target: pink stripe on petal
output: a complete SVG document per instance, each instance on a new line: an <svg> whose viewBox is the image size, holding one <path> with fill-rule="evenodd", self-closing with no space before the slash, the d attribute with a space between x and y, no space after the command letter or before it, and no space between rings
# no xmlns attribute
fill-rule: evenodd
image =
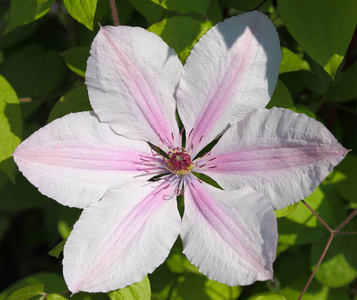
<svg viewBox="0 0 357 300"><path fill-rule="evenodd" d="M199 270L210 278L229 285L246 285L258 280L266 280L272 277L272 263L275 258L275 252L277 237L276 219L269 201L261 194L247 187L243 189L230 192L219 190L206 184L196 181L191 185L187 185L185 196L185 210L181 232L184 245L184 252L190 261L199 268Z"/></svg>
<svg viewBox="0 0 357 300"><path fill-rule="evenodd" d="M285 145L287 146L272 148L257 148L219 155L214 161L206 164L206 169L213 165L217 166L214 171L220 173L236 174L243 173L258 176L269 176L272 172L281 170L285 171L309 164L311 164L328 159L334 156L337 157L344 153L341 148L335 147L301 146L299 145L293 146Z"/></svg>
<svg viewBox="0 0 357 300"><path fill-rule="evenodd" d="M302 114L297 114L289 110L277 108L272 108L271 110L259 109L252 112L244 119L228 130L212 150L209 158L216 158L211 161L202 161L203 167L199 171L213 178L226 190L233 190L245 186L250 186L266 195L271 201L274 208L278 209L294 203L310 195L321 182L344 157L347 152L324 126L319 122Z"/></svg>
<svg viewBox="0 0 357 300"><path fill-rule="evenodd" d="M110 190L101 201L86 208L76 224L65 246L64 253L64 276L70 290L74 293L79 291L98 292L105 292L124 287L141 280L146 274L150 273L165 260L178 235L180 226L180 218L174 197L170 200L165 200L167 195L174 194L175 185L165 189L157 188L147 185L134 183L125 185L118 189Z"/></svg>
<svg viewBox="0 0 357 300"><path fill-rule="evenodd" d="M132 151L121 151L117 149L105 149L101 148L97 149L83 148L73 145L73 147L58 147L54 146L53 148L40 150L29 150L22 152L17 152L16 155L19 155L24 160L29 162L52 166L74 168L72 169L94 170L133 171L138 171L143 168L140 159L140 154Z"/></svg>
<svg viewBox="0 0 357 300"><path fill-rule="evenodd" d="M193 155L197 154L202 148L255 108L265 107L273 92L277 79L281 56L279 42L275 28L266 16L257 12L253 12L234 17L226 20L222 23L217 24L202 37L195 46L184 67L177 92L178 110L187 132L193 130L188 140L189 147L193 144Z"/></svg>
<svg viewBox="0 0 357 300"><path fill-rule="evenodd" d="M147 167L142 164L141 156L151 156L150 148L144 141L133 141L118 135L106 124L100 123L95 115L89 112L70 114L47 125L39 130L19 145L14 154L14 158L20 170L28 180L38 188L40 192L65 205L83 208L97 201L106 193L109 188L116 187L133 180L135 176L141 175Z"/></svg>
<svg viewBox="0 0 357 300"><path fill-rule="evenodd" d="M182 66L176 55L158 36L143 29L123 26L117 27L106 26L101 28L92 45L86 76L86 81L92 106L102 121L106 122L118 133L132 139L142 139L165 148L178 146L178 129L175 117L176 104L173 95L181 72Z"/></svg>

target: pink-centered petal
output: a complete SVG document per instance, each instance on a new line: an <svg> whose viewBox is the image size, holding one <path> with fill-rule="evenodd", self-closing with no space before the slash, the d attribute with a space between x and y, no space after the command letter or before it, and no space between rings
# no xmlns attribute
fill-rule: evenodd
<svg viewBox="0 0 357 300"><path fill-rule="evenodd" d="M177 93L177 102L179 114L188 134L193 130L188 139L188 148L192 143L195 148L194 155L206 145L243 117L253 109L265 107L272 95L277 81L279 67L281 58L281 54L278 36L275 28L266 16L255 11L228 19L216 25L203 36L194 47L184 67Z"/></svg>
<svg viewBox="0 0 357 300"><path fill-rule="evenodd" d="M175 185L165 189L154 188L150 185L135 182L124 185L118 189L112 189L98 202L91 205L84 210L79 220L75 225L65 245L64 252L64 277L69 289L73 294L79 291L96 292L106 292L124 287L142 280L145 275L154 271L166 258L179 233L180 227L180 216L177 208L176 197L167 197L174 194Z"/></svg>
<svg viewBox="0 0 357 300"><path fill-rule="evenodd" d="M297 114L289 110L278 108L272 108L271 110L259 109L252 112L244 119L228 130L212 150L210 157L216 158L206 164L201 172L216 180L225 190L233 190L248 185L266 195L271 201L274 208L279 209L296 202L310 195L321 182L344 157L347 152L326 128L319 122L302 114Z"/></svg>
<svg viewBox="0 0 357 300"><path fill-rule="evenodd" d="M101 123L93 113L87 112L70 114L47 125L36 132L20 144L13 155L20 170L29 181L38 188L41 193L65 205L83 208L98 200L106 193L109 188L116 187L133 180L135 176L145 173L141 164L141 155L150 155L150 148L145 142L130 140L116 134L107 124Z"/></svg>
<svg viewBox="0 0 357 300"><path fill-rule="evenodd" d="M270 203L263 195L248 187L228 192L220 190L206 184L196 181L191 185L187 185L185 192L185 210L180 234L184 245L184 253L191 262L199 268L200 272L217 281L230 285L247 285L259 280L272 279L272 264L275 259L277 240L277 227L276 218Z"/></svg>
<svg viewBox="0 0 357 300"><path fill-rule="evenodd" d="M174 51L167 46L158 36L141 28L135 27L120 26L116 27L107 26L101 28L94 40L91 47L91 54L87 62L86 79L91 105L101 121L108 123L116 132L131 139L141 139L152 143L158 146L164 145L164 149L167 145L178 147L178 128L175 116L176 103L173 95L183 67Z"/></svg>

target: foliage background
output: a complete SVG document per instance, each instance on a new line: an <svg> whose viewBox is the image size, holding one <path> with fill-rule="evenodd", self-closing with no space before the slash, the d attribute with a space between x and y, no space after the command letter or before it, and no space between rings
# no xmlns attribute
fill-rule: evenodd
<svg viewBox="0 0 357 300"><path fill-rule="evenodd" d="M10 155L20 142L45 124L68 113L91 109L84 81L84 74L90 45L99 27L112 23L108 0L16 0L8 1L0 0L0 7L0 138L0 292L0 300L5 299L18 290L13 299L45 298L62 299L70 295L55 295L67 290L61 274L61 248L81 210L62 206L40 194L18 171ZM267 0L258 9L270 17L279 32L283 56L277 88L269 105L288 108L306 114L323 122L346 148L352 149L344 160L306 201L332 228L336 228L357 205L357 117L357 69L356 30L357 2L353 0ZM229 287L207 279L181 255L182 245L178 240L167 261L142 282L124 290L107 294L78 294L70 299L180 299L282 299L296 299L303 289L327 242L329 233L303 204L299 204L278 212L279 242L277 259L274 265L275 273L274 282L259 282L249 287ZM157 34L178 53L183 64L194 44L210 27L228 17L252 10L262 3L257 0L116 0L121 25L141 26ZM357 299L357 235L338 235L334 240L303 299ZM344 230L357 231L357 220L353 219Z"/></svg>

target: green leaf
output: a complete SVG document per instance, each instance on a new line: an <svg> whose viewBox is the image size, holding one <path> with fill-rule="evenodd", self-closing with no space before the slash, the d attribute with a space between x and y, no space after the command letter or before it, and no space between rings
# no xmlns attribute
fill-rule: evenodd
<svg viewBox="0 0 357 300"><path fill-rule="evenodd" d="M16 184L15 186L8 180L5 182L3 187L0 192L0 212L14 213L27 210L33 208L44 206L49 200L47 197L39 193L36 187L35 187L26 179L23 176L20 172L17 172L16 180ZM31 199L31 201L28 200Z"/></svg>
<svg viewBox="0 0 357 300"><path fill-rule="evenodd" d="M169 46L175 50L183 65L190 53L193 47L201 36L205 33L211 28L213 24L209 20L203 21L199 21L195 19L188 17L178 16L165 19L159 23L157 23L148 28L148 31L154 32L164 40Z"/></svg>
<svg viewBox="0 0 357 300"><path fill-rule="evenodd" d="M327 233L326 229L316 217L301 203L300 203L293 213L284 218L279 218L278 221L279 234L278 241L283 244L294 245L307 244L317 240ZM333 215L327 198L329 194L325 194L319 186L314 192L314 193L304 200L331 226L337 225Z"/></svg>
<svg viewBox="0 0 357 300"><path fill-rule="evenodd" d="M323 284L335 288L342 287L353 281L357 276L357 258L356 254L357 244L357 240L356 236L344 235L346 236L336 236L333 240L324 258L315 275L315 278ZM312 270L314 269L327 243L327 238L318 240L312 244L311 252Z"/></svg>
<svg viewBox="0 0 357 300"><path fill-rule="evenodd" d="M66 68L65 65L57 52L52 51L48 52L38 45L30 45L21 47L7 56L4 64L0 65L0 72L9 82L17 93L18 97L35 97L44 96L49 94L60 87L64 78Z"/></svg>
<svg viewBox="0 0 357 300"><path fill-rule="evenodd" d="M63 239L66 239L69 235L72 230L74 225L77 221L78 220L81 213L81 210L77 208L73 208L64 206L60 206L58 210L58 220L57 227L58 231Z"/></svg>
<svg viewBox="0 0 357 300"><path fill-rule="evenodd" d="M58 294L50 294L46 297L47 299L48 300L65 300L68 299Z"/></svg>
<svg viewBox="0 0 357 300"><path fill-rule="evenodd" d="M85 85L81 85L60 98L51 111L47 122L51 122L56 119L62 117L67 114L77 112L93 110L92 109L89 101L87 89Z"/></svg>
<svg viewBox="0 0 357 300"><path fill-rule="evenodd" d="M93 23L96 10L97 2L97 0L63 0L69 14L80 23L87 27L88 29L93 30Z"/></svg>
<svg viewBox="0 0 357 300"><path fill-rule="evenodd" d="M345 102L350 101L357 98L357 62L356 62L338 77L335 83L332 87L328 96L329 99L335 102Z"/></svg>
<svg viewBox="0 0 357 300"><path fill-rule="evenodd" d="M4 32L5 35L17 27L31 22L36 20L40 18L46 14L49 10L55 0L12 0L10 7L10 12L8 24Z"/></svg>
<svg viewBox="0 0 357 300"><path fill-rule="evenodd" d="M148 277L146 276L142 281L122 289L108 293L109 296L111 300L146 300L146 299L150 300L151 298L151 292L150 283Z"/></svg>
<svg viewBox="0 0 357 300"><path fill-rule="evenodd" d="M262 1L263 0L219 0L220 3L224 6L237 9L247 11L255 9Z"/></svg>
<svg viewBox="0 0 357 300"><path fill-rule="evenodd" d="M310 68L309 64L298 55L293 52L290 50L284 47L282 47L282 58L279 73L283 73L302 70L310 70Z"/></svg>
<svg viewBox="0 0 357 300"><path fill-rule="evenodd" d="M0 300L7 300L9 296L14 292L29 285L38 284L43 284L45 288L46 293L52 294L67 290L67 287L65 283L62 275L51 272L44 272L40 273L34 274L24 278L8 287L0 293ZM71 300L107 300L108 298L107 294L103 294L99 293L98 294L88 293L84 293L80 292L70 297Z"/></svg>
<svg viewBox="0 0 357 300"><path fill-rule="evenodd" d="M191 264L191 263L186 257L183 253L174 253L166 260L166 264L167 264L171 272L176 273L183 273L188 271L189 272L199 273L198 268L195 266Z"/></svg>
<svg viewBox="0 0 357 300"><path fill-rule="evenodd" d="M66 239L65 239L58 244L51 250L49 251L49 255L50 255L57 258L57 260L63 251L64 246L66 241Z"/></svg>
<svg viewBox="0 0 357 300"><path fill-rule="evenodd" d="M332 0L303 0L299 1L293 0L278 0L278 5L281 16L287 28L297 42L303 47L307 54L322 66L330 76L334 79L338 67L342 61L346 52L356 26L357 4L355 0L334 1Z"/></svg>
<svg viewBox="0 0 357 300"><path fill-rule="evenodd" d="M5 78L0 75L0 130L1 134L0 145L0 170L4 171L7 176L15 183L15 179L16 167L11 156L18 145L21 141L22 133L22 125L21 110L16 93L5 79Z"/></svg>
<svg viewBox="0 0 357 300"><path fill-rule="evenodd" d="M168 10L172 10L177 11L183 14L187 14L195 12L205 15L210 4L211 0L150 0L153 2L159 5Z"/></svg>
<svg viewBox="0 0 357 300"><path fill-rule="evenodd" d="M330 300L334 299L343 300L349 300L350 298L347 291L339 290L333 290L326 286L321 285L318 281L313 280L304 295L302 300ZM307 282L308 278L299 278L288 286L281 289L281 293L288 299L298 299L300 294Z"/></svg>
<svg viewBox="0 0 357 300"><path fill-rule="evenodd" d="M248 300L286 300L286 299L283 295L271 293L264 293L262 294L248 298Z"/></svg>
<svg viewBox="0 0 357 300"><path fill-rule="evenodd" d="M83 77L85 76L86 66L87 60L89 56L89 52L90 48L88 47L76 47L68 50L62 53L61 56L63 57L66 64L72 71L79 75Z"/></svg>
<svg viewBox="0 0 357 300"><path fill-rule="evenodd" d="M130 1L136 10L143 16L144 16L150 25L154 23L158 22L162 20L165 13L165 9L159 5L158 5L154 3L149 0L130 0Z"/></svg>
<svg viewBox="0 0 357 300"><path fill-rule="evenodd" d="M6 216L0 216L0 244L5 234L9 227L10 223L10 218Z"/></svg>
<svg viewBox="0 0 357 300"><path fill-rule="evenodd" d="M266 108L271 108L275 106L278 107L293 109L294 107L294 103L289 91L285 85L281 80L278 80L277 84L272 97Z"/></svg>
<svg viewBox="0 0 357 300"><path fill-rule="evenodd" d="M190 273L185 273L178 278L178 282L174 289L172 293L172 299L179 300L194 300L198 299L217 300L236 299L241 294L242 288L238 286L231 287L213 280L210 280L206 277L200 274Z"/></svg>
<svg viewBox="0 0 357 300"><path fill-rule="evenodd" d="M357 184L356 186L357 178L357 172L356 174L357 166L357 157L349 153L340 164L335 168L340 174L335 174L334 182L336 182L335 186L336 186L342 196L349 201L357 203Z"/></svg>
<svg viewBox="0 0 357 300"><path fill-rule="evenodd" d="M315 113L311 111L311 109L306 106L302 104L299 104L293 109L292 110L297 113L302 113L308 116L308 117L316 119L316 117Z"/></svg>
<svg viewBox="0 0 357 300"><path fill-rule="evenodd" d="M34 285L28 286L19 290L18 290L12 294L11 295L8 299L9 300L26 300L38 295L42 295L44 292L44 285L42 284L38 284Z"/></svg>
<svg viewBox="0 0 357 300"><path fill-rule="evenodd" d="M310 253L304 250L300 247L292 247L288 249L290 250L285 251L283 255L279 256L274 264L274 275L279 279L281 286L288 286L298 278L304 278L308 279L311 273L310 268Z"/></svg>
<svg viewBox="0 0 357 300"><path fill-rule="evenodd" d="M299 203L295 203L279 210L275 210L274 212L277 218L285 217L289 215L295 211Z"/></svg>
<svg viewBox="0 0 357 300"><path fill-rule="evenodd" d="M329 75L320 65L315 62L311 60L309 62L310 64L311 72L303 72L302 76L305 83L308 89L319 95L326 96L327 96L331 87L333 83L332 79Z"/></svg>

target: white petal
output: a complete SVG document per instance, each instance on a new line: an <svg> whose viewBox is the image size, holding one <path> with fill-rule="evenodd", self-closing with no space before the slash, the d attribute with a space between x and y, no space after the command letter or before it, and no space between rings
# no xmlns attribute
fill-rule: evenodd
<svg viewBox="0 0 357 300"><path fill-rule="evenodd" d="M275 255L277 243L277 224L275 215L269 201L261 194L248 187L229 192L220 190L206 184L195 182L194 187L187 185L185 193L185 210L180 234L184 245L184 253L191 262L198 267L200 271L211 279L230 285L247 285L259 280L272 279L272 264L275 259Z"/></svg>
<svg viewBox="0 0 357 300"><path fill-rule="evenodd" d="M166 201L167 195L175 191L171 188L160 190L147 185L143 186L137 183L131 183L109 191L101 200L85 209L66 242L64 250L64 277L70 291L74 293L79 291L96 292L106 292L124 287L142 280L145 275L154 271L166 258L179 233L181 219L177 208L176 197Z"/></svg>
<svg viewBox="0 0 357 300"><path fill-rule="evenodd" d="M271 110L259 109L252 112L244 119L228 130L213 149L209 157L212 161L208 161L201 171L214 179L226 190L233 190L248 185L266 195L271 201L274 208L279 209L299 201L310 195L321 182L344 157L347 152L326 128L319 122L302 114L297 114L289 110L278 108L272 108Z"/></svg>
<svg viewBox="0 0 357 300"><path fill-rule="evenodd" d="M114 133L108 124L100 123L95 115L89 112L80 113L70 114L47 125L36 132L19 145L14 154L14 158L20 170L29 181L38 188L41 193L65 205L83 208L94 202L98 201L110 187L116 187L133 180L134 176L144 174L141 156L151 154L149 145L142 141L135 141L127 139Z"/></svg>
<svg viewBox="0 0 357 300"><path fill-rule="evenodd" d="M281 57L281 53L278 36L275 28L269 19L261 13L255 11L228 19L216 25L203 36L195 46L186 63L179 84L177 93L178 111L187 132L188 133L193 129L187 145L193 144L196 149L195 154L206 145L253 109L265 107L272 95L276 84Z"/></svg>
<svg viewBox="0 0 357 300"><path fill-rule="evenodd" d="M182 66L175 53L156 35L138 27L119 26L115 27L107 26L101 28L91 47L91 54L88 60L86 74L86 82L92 107L101 120L109 124L118 133L132 139L141 139L163 147L172 146L178 146L178 129L175 114L176 105L173 95L182 70Z"/></svg>

